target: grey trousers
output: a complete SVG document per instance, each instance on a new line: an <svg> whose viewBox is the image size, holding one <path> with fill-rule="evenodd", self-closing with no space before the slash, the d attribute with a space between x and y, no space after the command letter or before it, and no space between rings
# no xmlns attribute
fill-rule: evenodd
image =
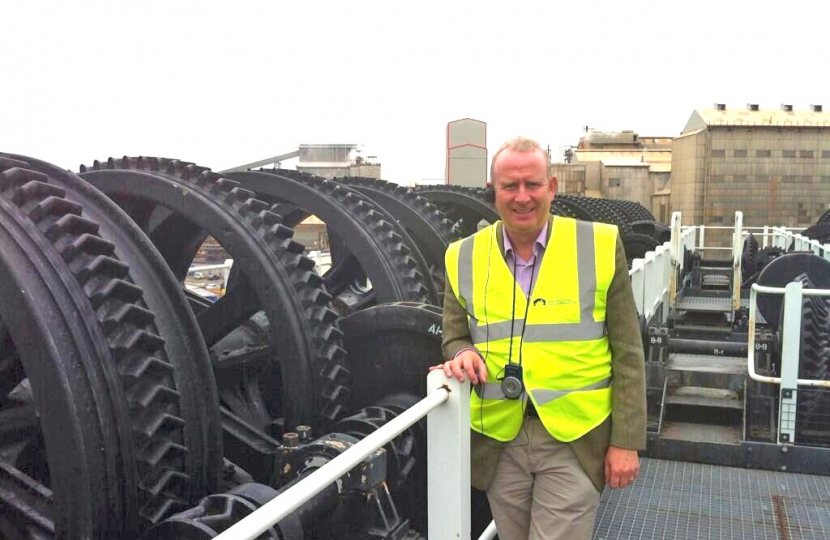
<svg viewBox="0 0 830 540"><path fill-rule="evenodd" d="M568 444L560 442L551 437L538 418L526 418L519 434L501 453L494 477L487 493L500 540L591 540L593 528L600 495L585 472Z"/></svg>

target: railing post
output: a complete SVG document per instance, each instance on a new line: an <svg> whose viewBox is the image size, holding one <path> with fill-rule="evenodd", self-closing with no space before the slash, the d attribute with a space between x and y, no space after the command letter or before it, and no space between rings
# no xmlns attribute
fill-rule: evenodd
<svg viewBox="0 0 830 540"><path fill-rule="evenodd" d="M651 251L646 253L644 257L644 263L643 267L644 273L644 314L647 322L651 318L654 312L655 282L659 281L655 269L655 252Z"/></svg>
<svg viewBox="0 0 830 540"><path fill-rule="evenodd" d="M784 305L783 338L780 395L778 443L795 443L796 414L797 400L797 386L799 366L803 288L801 281L793 281L786 285L785 290Z"/></svg>
<svg viewBox="0 0 830 540"><path fill-rule="evenodd" d="M764 248L768 247L769 226L765 225L763 228L763 233L762 248Z"/></svg>
<svg viewBox="0 0 830 540"><path fill-rule="evenodd" d="M427 462L428 468L428 539L433 540L469 540L471 535L470 462L470 386L468 381L462 384L455 379L447 379L441 369L429 373L427 380L427 393L446 386L450 391L448 401L429 415L427 420L428 440Z"/></svg>
<svg viewBox="0 0 830 540"><path fill-rule="evenodd" d="M643 267L644 263L643 259L638 258L632 260L632 267L630 272L632 289L638 314L643 315L645 314L644 307L645 284L644 277L644 271Z"/></svg>
<svg viewBox="0 0 830 540"><path fill-rule="evenodd" d="M668 303L663 312L667 314L669 308L673 308L678 288L678 280L681 274L684 257L684 247L681 224L682 217L680 212L673 212L671 220L671 270L668 299Z"/></svg>
<svg viewBox="0 0 830 540"><path fill-rule="evenodd" d="M662 306L662 323L665 325L668 319L669 311L671 306L672 300L671 288L674 274L673 270L670 247L672 245L668 242L663 244L663 272L662 283L665 288L663 289Z"/></svg>
<svg viewBox="0 0 830 540"><path fill-rule="evenodd" d="M740 309L740 292L742 280L741 263L743 248L743 236L742 232L743 226L743 215L741 211L735 211L735 220L733 236L732 255L733 260L732 262L733 272L731 288L732 290L732 308L733 312Z"/></svg>

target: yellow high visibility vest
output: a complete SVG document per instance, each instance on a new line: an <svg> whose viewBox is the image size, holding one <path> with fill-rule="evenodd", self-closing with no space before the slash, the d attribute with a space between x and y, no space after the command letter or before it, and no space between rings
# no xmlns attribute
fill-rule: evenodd
<svg viewBox="0 0 830 540"><path fill-rule="evenodd" d="M523 422L524 398L509 400L501 393L500 380L509 357L517 364L521 353L525 393L534 405L542 422L553 437L564 442L573 441L603 422L612 413L611 354L605 327L607 293L615 272L615 254L618 231L615 225L586 222L556 216L553 220L553 229L528 301L499 250L496 234L498 222L469 237L451 244L446 252L445 261L449 281L455 295L466 311L472 340L485 359L488 372L487 384L477 388L471 397L471 428L498 441L511 441L518 433Z"/></svg>

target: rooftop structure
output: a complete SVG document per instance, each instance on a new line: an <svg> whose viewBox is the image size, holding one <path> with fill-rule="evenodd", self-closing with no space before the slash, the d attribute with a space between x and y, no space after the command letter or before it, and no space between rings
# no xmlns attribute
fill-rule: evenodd
<svg viewBox="0 0 830 540"><path fill-rule="evenodd" d="M698 109L693 112L681 135L675 139L672 156L671 207L695 221L709 225L729 224L736 209L743 209L748 217L748 226L774 222L793 227L810 225L825 209L830 198L830 114L819 105L813 105L807 110L798 110L788 104L775 109L762 109L754 103L742 109L729 109L723 104L716 104L710 109Z"/></svg>

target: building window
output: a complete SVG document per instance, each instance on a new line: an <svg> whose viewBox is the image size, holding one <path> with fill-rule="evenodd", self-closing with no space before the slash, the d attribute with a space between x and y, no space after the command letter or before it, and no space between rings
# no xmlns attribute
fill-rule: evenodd
<svg viewBox="0 0 830 540"><path fill-rule="evenodd" d="M830 150L822 150L821 155L821 157L826 159L829 158L830 158Z"/></svg>
<svg viewBox="0 0 830 540"><path fill-rule="evenodd" d="M725 157L725 150L721 149L717 149L719 150L712 150L711 152L711 156L714 157Z"/></svg>
<svg viewBox="0 0 830 540"><path fill-rule="evenodd" d="M796 151L794 150L783 150L782 155L782 157L787 158L795 158L796 156Z"/></svg>
<svg viewBox="0 0 830 540"><path fill-rule="evenodd" d="M609 187L620 187L621 185L621 179L619 178L609 178Z"/></svg>
<svg viewBox="0 0 830 540"><path fill-rule="evenodd" d="M743 149L737 149L733 151L733 156L737 158L743 158L747 157L747 150Z"/></svg>
<svg viewBox="0 0 830 540"><path fill-rule="evenodd" d="M830 176L823 176L819 177L820 182L825 183L830 183Z"/></svg>
<svg viewBox="0 0 830 540"><path fill-rule="evenodd" d="M711 222L714 223L720 224L724 223L724 217L722 216L714 216L711 218Z"/></svg>
<svg viewBox="0 0 830 540"><path fill-rule="evenodd" d="M799 156L802 158L813 158L815 153L811 150L803 150L799 152Z"/></svg>
<svg viewBox="0 0 830 540"><path fill-rule="evenodd" d="M732 178L733 183L745 183L747 178L746 175L733 175Z"/></svg>
<svg viewBox="0 0 830 540"><path fill-rule="evenodd" d="M756 153L756 157L763 157L767 158L771 157L771 151L769 150L757 150Z"/></svg>
<svg viewBox="0 0 830 540"><path fill-rule="evenodd" d="M759 175L755 177L755 179L756 183L763 184L768 184L769 182L769 176L765 175Z"/></svg>
<svg viewBox="0 0 830 540"><path fill-rule="evenodd" d="M781 177L783 183L795 183L797 179L797 177L793 175L785 175Z"/></svg>

